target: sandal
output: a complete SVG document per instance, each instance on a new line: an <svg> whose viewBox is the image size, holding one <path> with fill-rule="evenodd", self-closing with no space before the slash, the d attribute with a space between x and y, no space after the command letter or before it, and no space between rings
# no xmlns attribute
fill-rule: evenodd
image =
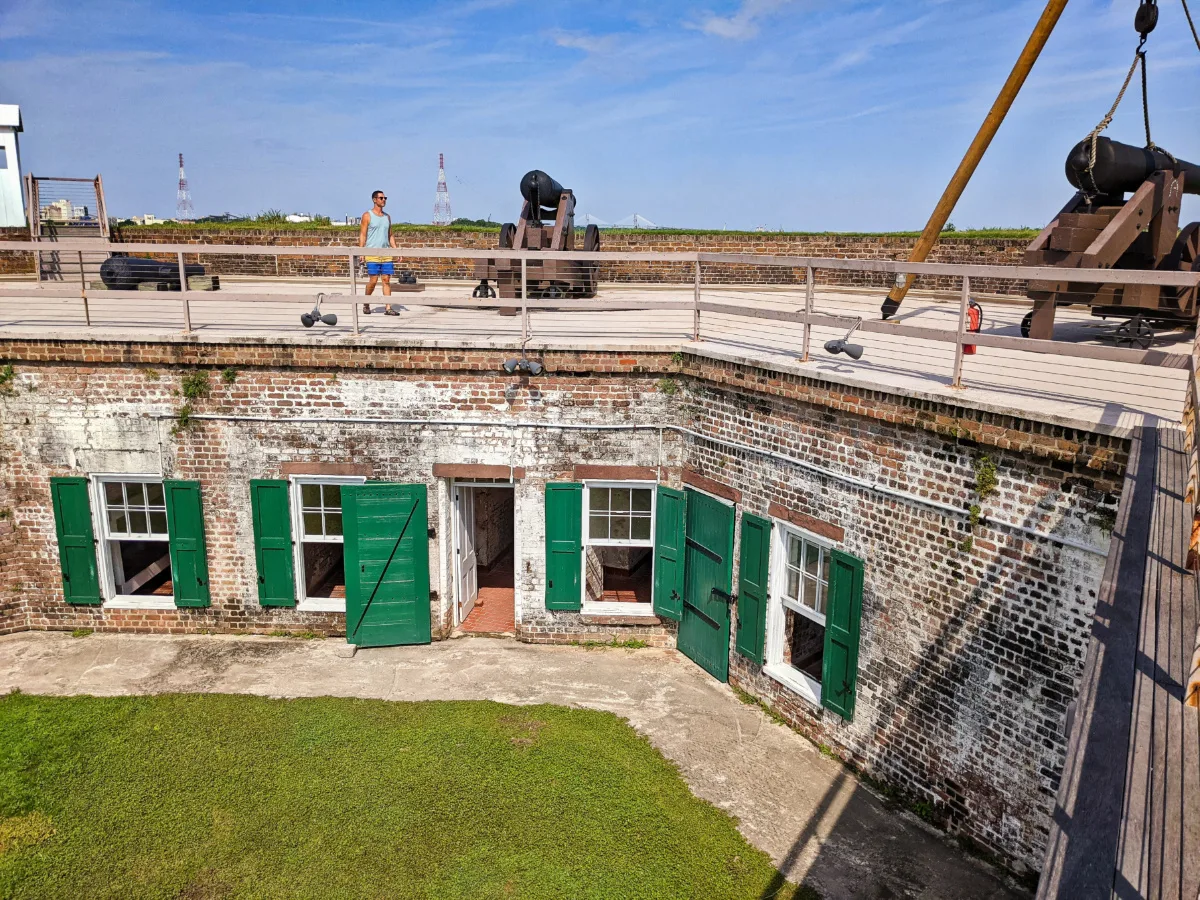
<svg viewBox="0 0 1200 900"><path fill-rule="evenodd" d="M399 312L395 310L392 307L388 306L385 309L384 314L392 316L399 316Z"/></svg>
<svg viewBox="0 0 1200 900"><path fill-rule="evenodd" d="M372 310L370 304L364 302L363 307L363 313L368 315L372 313Z"/></svg>

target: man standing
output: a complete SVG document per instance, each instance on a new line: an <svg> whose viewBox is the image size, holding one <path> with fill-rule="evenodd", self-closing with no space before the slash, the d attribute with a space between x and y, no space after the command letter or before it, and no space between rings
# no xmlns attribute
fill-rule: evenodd
<svg viewBox="0 0 1200 900"><path fill-rule="evenodd" d="M396 248L396 243L390 232L391 223L390 216L383 211L388 197L381 191L377 190L372 193L373 208L364 213L361 220L359 246L370 248ZM365 294L371 295L378 279L382 278L382 290L385 297L391 297L390 279L394 272L394 263L391 257L365 256L368 278ZM400 314L392 308L390 302L385 303L385 314L396 316ZM364 302L363 311L367 315L372 312L370 302Z"/></svg>

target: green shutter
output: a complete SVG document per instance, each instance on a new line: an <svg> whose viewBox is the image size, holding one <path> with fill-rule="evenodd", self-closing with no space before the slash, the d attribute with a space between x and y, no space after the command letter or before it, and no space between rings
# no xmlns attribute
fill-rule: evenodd
<svg viewBox="0 0 1200 900"><path fill-rule="evenodd" d="M826 627L822 676L822 704L847 720L852 719L854 710L863 585L863 562L857 558L837 550L831 550L829 560L829 573L827 594Z"/></svg>
<svg viewBox="0 0 1200 900"><path fill-rule="evenodd" d="M681 618L684 581L685 519L686 496L683 492L660 485L657 489L654 559L653 608L657 615L677 621Z"/></svg>
<svg viewBox="0 0 1200 900"><path fill-rule="evenodd" d="M81 477L51 478L51 489L65 601L70 604L87 605L99 605L102 601L99 585L94 532L91 515L88 479Z"/></svg>
<svg viewBox="0 0 1200 900"><path fill-rule="evenodd" d="M546 559L546 609L551 610L568 610L577 611L581 609L582 526L582 507L583 485L576 483L547 483L545 497Z"/></svg>
<svg viewBox="0 0 1200 900"><path fill-rule="evenodd" d="M741 534L736 646L739 653L761 665L763 661L765 622L768 599L770 543L772 526L770 522L753 514L745 513L742 518Z"/></svg>
<svg viewBox="0 0 1200 900"><path fill-rule="evenodd" d="M180 607L207 607L210 603L209 582L200 488L199 482L167 480L163 483L166 498L171 572L175 606Z"/></svg>
<svg viewBox="0 0 1200 900"><path fill-rule="evenodd" d="M289 498L289 483L284 480L251 480L251 495L259 601L262 606L280 606L291 607L296 605L293 550Z"/></svg>

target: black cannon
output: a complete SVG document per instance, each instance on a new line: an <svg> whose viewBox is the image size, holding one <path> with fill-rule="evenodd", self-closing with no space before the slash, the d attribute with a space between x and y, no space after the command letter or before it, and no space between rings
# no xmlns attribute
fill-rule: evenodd
<svg viewBox="0 0 1200 900"><path fill-rule="evenodd" d="M1073 147L1066 161L1066 177L1079 191L1026 250L1024 262L1028 266L1200 272L1200 223L1191 223L1179 231L1179 219L1182 193L1200 194L1200 167L1158 150L1135 147L1101 137L1096 140L1093 164L1091 138ZM1027 293L1035 306L1021 324L1024 336L1052 339L1055 307L1085 302L1096 317L1125 319L1115 334L1118 343L1148 348L1153 336L1152 325L1191 325L1197 321L1197 288L1142 285L1098 284L1072 281L1066 271L1061 279L1029 282Z"/></svg>
<svg viewBox="0 0 1200 900"><path fill-rule="evenodd" d="M498 244L499 249L566 251L575 250L574 213L576 203L574 194L541 170L531 170L521 179L520 190L524 202L518 223L505 223L501 228ZM531 298L595 297L598 265L590 261L564 260L530 260L527 264L527 284ZM478 298L495 297L498 288L500 298L517 298L521 296L521 265L519 260L498 258L477 261L475 273L481 282L472 295ZM588 225L584 232L583 249L588 252L600 250L599 229L594 225ZM488 281L496 281L496 288L491 287Z"/></svg>
<svg viewBox="0 0 1200 900"><path fill-rule="evenodd" d="M136 290L141 283L155 283L166 285L166 290L181 290L179 266L175 263L130 256L113 256L101 263L100 276L106 287L113 290ZM186 277L206 275L204 266L196 264L189 264L185 267ZM214 275L214 289L217 282Z"/></svg>

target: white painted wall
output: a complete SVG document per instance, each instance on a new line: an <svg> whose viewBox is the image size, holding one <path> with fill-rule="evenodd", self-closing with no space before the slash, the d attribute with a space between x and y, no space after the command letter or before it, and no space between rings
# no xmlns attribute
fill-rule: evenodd
<svg viewBox="0 0 1200 900"><path fill-rule="evenodd" d="M26 223L17 134L21 129L19 106L0 103L0 178L0 227L24 227Z"/></svg>

